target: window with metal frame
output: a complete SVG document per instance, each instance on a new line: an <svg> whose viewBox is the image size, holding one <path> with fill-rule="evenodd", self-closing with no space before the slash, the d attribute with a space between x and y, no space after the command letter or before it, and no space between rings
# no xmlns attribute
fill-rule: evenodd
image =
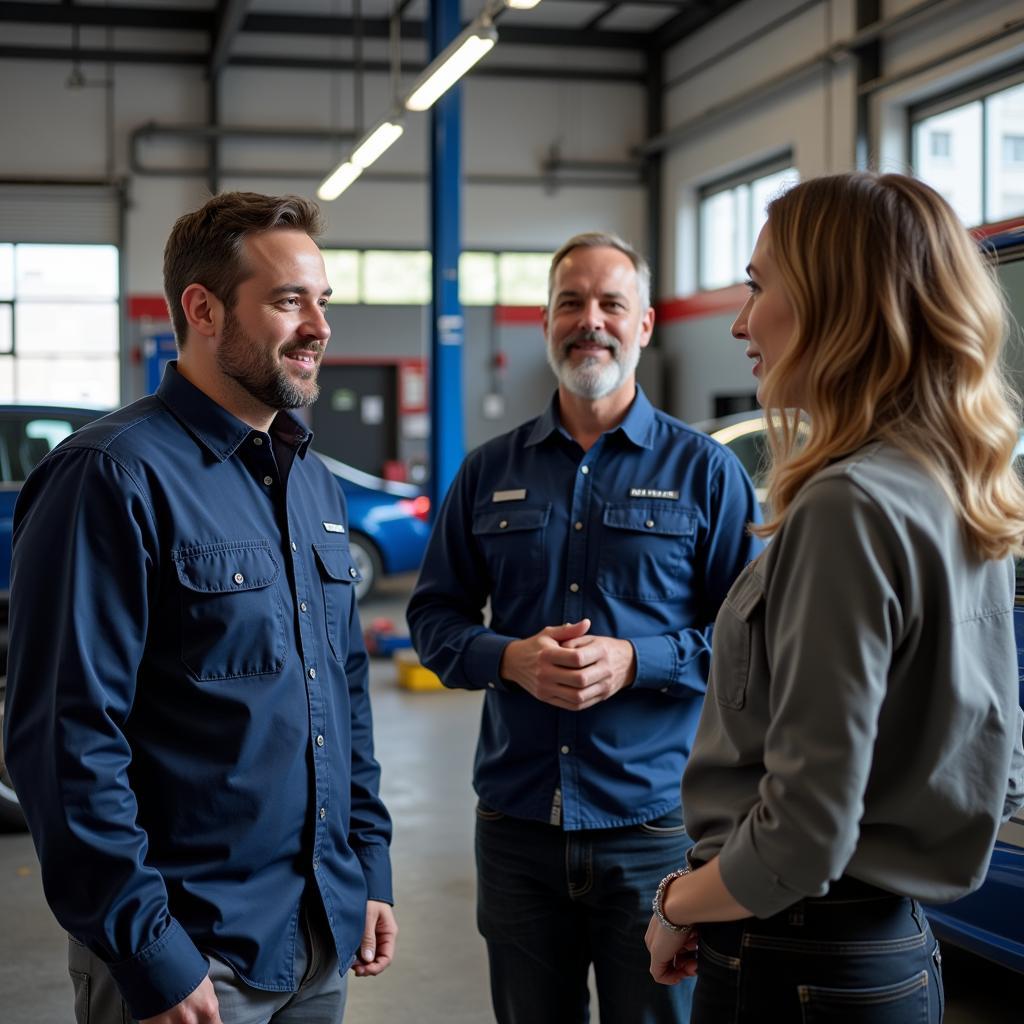
<svg viewBox="0 0 1024 1024"><path fill-rule="evenodd" d="M792 154L785 154L702 186L699 192L698 242L698 285L702 291L730 286L746 279L745 269L758 235L766 219L766 207L771 200L800 179L792 161Z"/></svg>
<svg viewBox="0 0 1024 1024"><path fill-rule="evenodd" d="M968 227L1024 216L1024 72L1013 75L987 79L911 108L909 114L911 161L915 174L942 194Z"/></svg>
<svg viewBox="0 0 1024 1024"><path fill-rule="evenodd" d="M0 403L29 403L75 405L99 408L113 407L119 402L119 253L115 245L28 243L0 243Z"/></svg>

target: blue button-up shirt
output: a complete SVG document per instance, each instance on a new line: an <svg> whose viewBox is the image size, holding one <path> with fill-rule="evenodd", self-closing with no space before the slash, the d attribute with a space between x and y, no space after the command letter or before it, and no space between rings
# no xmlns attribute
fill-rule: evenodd
<svg viewBox="0 0 1024 1024"><path fill-rule="evenodd" d="M467 457L442 506L407 615L420 658L451 688L487 689L473 783L482 802L518 818L557 822L567 829L619 826L651 820L679 805L679 784L697 724L708 673L713 619L733 580L762 547L745 526L761 517L752 484L736 458L723 446L651 406L640 389L623 422L586 451L559 425L557 394L543 416L481 446ZM606 701L579 712L555 708L500 677L499 665L506 644L550 626L585 618L592 620L591 633L629 640L636 651L636 681ZM490 599L490 622L485 626L483 608Z"/></svg>
<svg viewBox="0 0 1024 1024"><path fill-rule="evenodd" d="M297 989L294 961L302 898L322 898L344 971L353 960L363 929L367 897L390 902L389 819L378 795L379 768L373 757L366 655L358 623L344 501L338 484L308 448L311 435L297 418L282 412L264 434L237 419L179 375L171 365L157 393L81 429L44 460L25 484L15 514L6 749L8 763L37 845L47 898L60 923L108 964L135 1017L153 1016L184 998L207 974L206 952L228 962L251 986L279 992Z"/></svg>

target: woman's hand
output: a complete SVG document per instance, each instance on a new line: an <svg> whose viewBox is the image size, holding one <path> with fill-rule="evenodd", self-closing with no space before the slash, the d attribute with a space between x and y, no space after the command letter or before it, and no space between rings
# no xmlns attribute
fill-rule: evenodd
<svg viewBox="0 0 1024 1024"><path fill-rule="evenodd" d="M667 985L673 985L688 977L694 977L697 972L697 964L696 953L698 945L698 935L696 927L691 926L679 932L674 932L664 927L659 921L656 916L652 916L645 937L645 943L651 955L650 973L656 982Z"/></svg>

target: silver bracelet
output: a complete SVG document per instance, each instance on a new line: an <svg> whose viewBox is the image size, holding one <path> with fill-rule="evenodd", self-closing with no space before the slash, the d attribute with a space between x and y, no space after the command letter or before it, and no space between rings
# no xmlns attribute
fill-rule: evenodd
<svg viewBox="0 0 1024 1024"><path fill-rule="evenodd" d="M691 872L691 868L686 866L669 874L662 879L658 886L652 902L652 910L660 925L669 930L676 933L687 931L690 925L676 925L667 918L664 912L664 900L668 887L674 880Z"/></svg>

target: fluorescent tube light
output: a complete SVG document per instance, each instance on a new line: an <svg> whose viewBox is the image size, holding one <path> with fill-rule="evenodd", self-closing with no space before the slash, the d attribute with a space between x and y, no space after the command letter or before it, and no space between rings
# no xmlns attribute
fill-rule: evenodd
<svg viewBox="0 0 1024 1024"><path fill-rule="evenodd" d="M508 8L522 10L528 10L537 6L542 0L505 0L505 3Z"/></svg>
<svg viewBox="0 0 1024 1024"><path fill-rule="evenodd" d="M413 111L426 111L496 44L497 34L491 24L484 27L470 28L450 44L420 75L405 103L407 109Z"/></svg>
<svg viewBox="0 0 1024 1024"><path fill-rule="evenodd" d="M320 185L317 194L322 201L333 201L361 175L363 168L356 165L349 161L345 161Z"/></svg>
<svg viewBox="0 0 1024 1024"><path fill-rule="evenodd" d="M351 162L361 169L367 168L381 156L404 132L404 126L399 122L385 120L381 123L367 136L360 142L350 157Z"/></svg>

